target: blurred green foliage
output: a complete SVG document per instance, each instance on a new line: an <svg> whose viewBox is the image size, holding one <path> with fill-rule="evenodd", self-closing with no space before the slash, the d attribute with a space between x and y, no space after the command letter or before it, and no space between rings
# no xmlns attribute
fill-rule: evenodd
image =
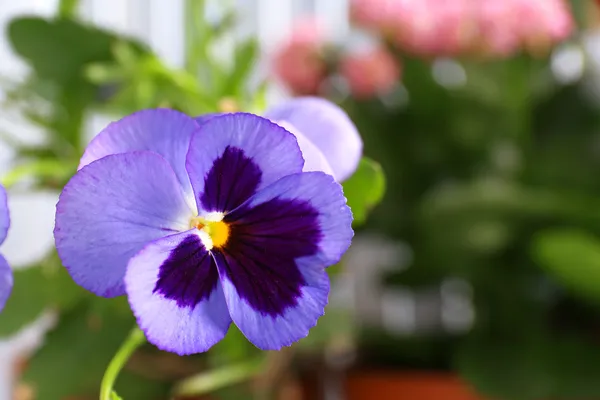
<svg viewBox="0 0 600 400"><path fill-rule="evenodd" d="M408 245L414 255L408 269L382 277L389 284L420 292L440 286L451 277L467 281L472 289L475 314L474 327L466 334L439 333L422 336L398 337L380 332L367 332L363 338L369 362L407 369L434 369L457 371L486 396L507 400L584 399L600 397L600 344L597 339L600 332L600 218L599 140L600 126L600 104L595 93L598 83L585 73L580 80L565 85L554 79L549 55L536 58L524 55L500 61L457 60L466 77L464 84L445 86L436 81L431 62L396 53L404 67L402 82L407 100L390 106L389 101L345 99L344 104L365 139L365 154L381 162L389 184L383 201L370 217L365 229L382 232ZM579 37L567 45L582 51ZM590 5L576 2L576 10Z"/></svg>
<svg viewBox="0 0 600 400"><path fill-rule="evenodd" d="M75 285L65 269L61 266L57 254L53 254L36 265L23 269L19 269L14 272L14 280L15 284L10 298L0 316L0 337L5 337L15 334L25 325L34 321L45 311L49 309L65 312L76 306L84 297L88 296L83 289Z"/></svg>
<svg viewBox="0 0 600 400"><path fill-rule="evenodd" d="M541 267L545 268L565 285L568 289L587 297L591 301L596 303L600 302L600 240L589 232L570 229L558 229L552 230L548 229L542 231L533 239L532 246L533 257Z"/></svg>

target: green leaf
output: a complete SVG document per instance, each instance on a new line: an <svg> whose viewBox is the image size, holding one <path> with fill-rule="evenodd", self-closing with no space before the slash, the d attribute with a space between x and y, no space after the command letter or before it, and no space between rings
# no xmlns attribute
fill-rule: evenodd
<svg viewBox="0 0 600 400"><path fill-rule="evenodd" d="M600 239L587 232L573 229L554 229L540 232L534 237L531 249L533 257L539 265L552 274L575 293L600 303Z"/></svg>
<svg viewBox="0 0 600 400"><path fill-rule="evenodd" d="M139 55L135 48L129 43L121 40L117 40L111 47L111 50L116 62L120 65L126 68L133 69L137 68L137 66Z"/></svg>
<svg viewBox="0 0 600 400"><path fill-rule="evenodd" d="M125 77L124 69L120 66L107 63L90 63L85 69L84 73L87 79L91 82L98 85L103 84L107 84L117 82L124 79Z"/></svg>
<svg viewBox="0 0 600 400"><path fill-rule="evenodd" d="M113 391L110 396L111 398L111 400L123 400L117 393Z"/></svg>
<svg viewBox="0 0 600 400"><path fill-rule="evenodd" d="M6 306L0 316L0 337L13 335L26 325L32 322L41 315L44 310L48 309L65 310L74 306L81 298L85 296L86 292L74 283L64 268L53 261L50 266L46 263L42 265L21 269L14 270L14 286Z"/></svg>
<svg viewBox="0 0 600 400"><path fill-rule="evenodd" d="M13 20L8 27L8 35L15 52L29 61L39 76L45 79L49 79L64 83L78 75L81 68L86 62L107 60L111 58L110 46L111 36L106 33L90 28L82 26L72 21L67 20L47 21L41 18L24 17Z"/></svg>
<svg viewBox="0 0 600 400"><path fill-rule="evenodd" d="M47 20L35 17L21 17L11 21L8 27L8 36L14 51L29 62L39 77L65 84L82 76L83 67L89 62L99 62L112 60L111 44L117 40L114 34L67 19ZM144 47L137 42L129 41L138 51L142 51Z"/></svg>
<svg viewBox="0 0 600 400"><path fill-rule="evenodd" d="M357 226L364 223L370 210L378 204L382 199L385 192L385 176L381 166L376 162L365 157L361 160L357 170L343 185L345 195L352 210L354 218L354 225Z"/></svg>

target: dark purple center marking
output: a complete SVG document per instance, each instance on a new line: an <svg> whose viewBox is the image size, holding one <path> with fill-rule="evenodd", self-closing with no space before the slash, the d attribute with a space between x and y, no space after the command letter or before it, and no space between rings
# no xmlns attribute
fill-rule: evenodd
<svg viewBox="0 0 600 400"><path fill-rule="evenodd" d="M206 211L230 212L223 218L230 228L229 238L224 248L212 250L214 257L218 259L225 275L234 285L240 297L248 302L257 312L275 317L283 314L287 308L296 306L302 289L306 282L296 263L297 258L317 254L322 235L318 220L319 212L307 202L299 200L287 200L276 198L253 207L241 206L244 202L255 194L262 178L262 171L241 149L228 146L206 175L204 192L200 197L200 203ZM176 301L179 306L192 308L210 296L218 282L218 270L211 254L206 251L197 235L189 235L175 248L160 268L158 281L153 291Z"/></svg>
<svg viewBox="0 0 600 400"><path fill-rule="evenodd" d="M160 267L158 279L153 292L162 294L167 299L175 300L180 308L186 307L193 308L200 302L207 299L215 288L218 282L218 272L213 257L205 249L197 235L189 235L174 249Z"/></svg>
<svg viewBox="0 0 600 400"><path fill-rule="evenodd" d="M318 213L308 202L296 200L284 200L276 198L252 208L242 207L227 215L224 220L231 228L229 241L225 248L215 251L215 256L220 259L228 279L232 282L241 298L245 299L254 309L264 315L277 316L282 314L287 308L296 306L302 287L306 285L306 281L296 265L295 258L313 255L318 251L318 246L322 236L318 221Z"/></svg>
<svg viewBox="0 0 600 400"><path fill-rule="evenodd" d="M200 196L200 201L204 209L210 212L216 211L221 212L225 212L233 210L253 195L254 195L261 181L262 173L258 165L253 162L251 158L247 157L241 149L235 147L227 146L223 154L215 160L214 164L205 177L204 193Z"/></svg>

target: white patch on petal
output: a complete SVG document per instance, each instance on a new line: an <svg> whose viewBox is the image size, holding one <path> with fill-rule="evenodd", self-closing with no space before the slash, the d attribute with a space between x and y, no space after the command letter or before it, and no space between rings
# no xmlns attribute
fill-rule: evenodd
<svg viewBox="0 0 600 400"><path fill-rule="evenodd" d="M209 251L213 248L213 243L212 239L208 233L206 231L202 230L197 230L196 234L198 235L201 240L202 243L208 252Z"/></svg>
<svg viewBox="0 0 600 400"><path fill-rule="evenodd" d="M203 214L202 217L207 221L214 222L218 222L222 221L225 215L223 212L211 212L209 213Z"/></svg>

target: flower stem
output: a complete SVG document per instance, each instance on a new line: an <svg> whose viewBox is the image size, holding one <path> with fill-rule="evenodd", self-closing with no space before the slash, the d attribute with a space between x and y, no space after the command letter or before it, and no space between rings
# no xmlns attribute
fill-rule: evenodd
<svg viewBox="0 0 600 400"><path fill-rule="evenodd" d="M186 69L192 76L197 77L199 73L200 64L206 51L206 43L204 37L207 32L207 28L204 16L205 14L205 0L187 0L185 3L185 9L186 17L184 21L186 53L185 58Z"/></svg>
<svg viewBox="0 0 600 400"><path fill-rule="evenodd" d="M114 384L121 370L135 350L145 343L146 339L144 334L137 326L131 330L131 331L127 338L123 343L109 364L102 380L100 394L100 400L113 400L118 397L113 390Z"/></svg>

